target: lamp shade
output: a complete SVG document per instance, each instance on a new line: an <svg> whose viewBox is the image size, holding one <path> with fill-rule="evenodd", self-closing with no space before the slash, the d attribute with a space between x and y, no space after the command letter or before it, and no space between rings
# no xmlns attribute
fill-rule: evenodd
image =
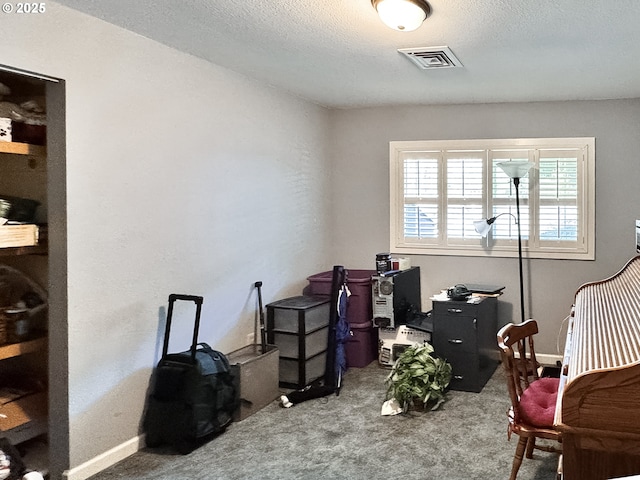
<svg viewBox="0 0 640 480"><path fill-rule="evenodd" d="M508 161L504 162L501 162L497 164L510 178L522 178L526 176L530 169L535 165L531 162L527 161Z"/></svg>
<svg viewBox="0 0 640 480"><path fill-rule="evenodd" d="M487 219L483 219L473 222L475 231L483 237L486 237L491 229L494 222L500 217L504 215L509 215L515 219L517 225L518 222L515 216L509 212L504 212L492 217Z"/></svg>
<svg viewBox="0 0 640 480"><path fill-rule="evenodd" d="M395 30L402 31L411 31L417 29L423 23L430 11L429 5L423 0L372 0L372 4L378 13L383 23Z"/></svg>
<svg viewBox="0 0 640 480"><path fill-rule="evenodd" d="M492 227L493 221L495 221L495 217L490 219L483 219L476 221L474 221L474 225L475 231L483 237L486 237L488 233Z"/></svg>

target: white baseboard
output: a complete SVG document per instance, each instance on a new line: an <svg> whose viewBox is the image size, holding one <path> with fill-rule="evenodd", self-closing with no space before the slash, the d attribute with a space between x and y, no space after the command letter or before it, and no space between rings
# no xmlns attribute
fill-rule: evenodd
<svg viewBox="0 0 640 480"><path fill-rule="evenodd" d="M553 354L544 354L536 353L536 359L538 363L544 366L555 366L558 364L555 362L562 362L563 358L561 355ZM517 350L514 354L517 359L519 356Z"/></svg>
<svg viewBox="0 0 640 480"><path fill-rule="evenodd" d="M539 363L543 365L550 365L555 366L557 361L558 362L562 362L563 358L561 355L547 354L540 354L536 353L536 358Z"/></svg>
<svg viewBox="0 0 640 480"><path fill-rule="evenodd" d="M561 355L555 354L546 354L536 353L536 358L539 364L546 366L555 366L558 364L555 362L562 362L563 358ZM496 350L494 354L496 360L500 361L500 355L499 350ZM516 350L514 354L517 359L520 356ZM493 356L490 358L494 358Z"/></svg>
<svg viewBox="0 0 640 480"><path fill-rule="evenodd" d="M69 480L84 480L124 459L140 450L144 445L144 435L139 435L109 450L78 466L63 472L63 478Z"/></svg>

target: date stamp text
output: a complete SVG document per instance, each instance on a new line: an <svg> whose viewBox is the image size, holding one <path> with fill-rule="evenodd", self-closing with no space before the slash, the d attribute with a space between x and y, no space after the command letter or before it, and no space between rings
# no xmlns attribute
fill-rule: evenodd
<svg viewBox="0 0 640 480"><path fill-rule="evenodd" d="M8 14L12 13L19 14L42 14L46 12L46 2L15 2L17 3L9 2L3 2L1 8L3 13Z"/></svg>

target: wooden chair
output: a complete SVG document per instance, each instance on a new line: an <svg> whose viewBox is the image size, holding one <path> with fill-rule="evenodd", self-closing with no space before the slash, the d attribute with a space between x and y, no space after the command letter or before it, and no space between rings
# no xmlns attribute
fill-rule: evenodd
<svg viewBox="0 0 640 480"><path fill-rule="evenodd" d="M515 480L524 455L528 458L532 458L534 449L561 453L561 434L552 426L558 390L559 378L539 378L538 365L535 354L533 336L539 332L536 320L528 320L520 324L510 323L501 328L497 335L497 340L501 353L511 404L507 413L509 422L508 429L508 439L513 432L520 437L513 460L510 480ZM556 441L559 445L543 446L536 445L536 437Z"/></svg>

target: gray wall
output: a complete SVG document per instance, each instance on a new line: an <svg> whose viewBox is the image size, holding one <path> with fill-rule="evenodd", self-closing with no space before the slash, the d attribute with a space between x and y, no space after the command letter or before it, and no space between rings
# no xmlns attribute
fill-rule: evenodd
<svg viewBox="0 0 640 480"><path fill-rule="evenodd" d="M1 64L65 79L66 95L66 165L50 162L50 178L62 180L49 204L60 206L66 193L66 233L58 230L50 245L56 272L66 262L67 277L55 275L49 280L58 297L65 294L68 306L64 313L64 300L51 308L66 325L52 324L52 371L59 375L50 394L54 437L51 441L52 478L60 478L63 468L68 479L82 479L137 449L150 375L161 350L167 298L170 293L187 293L205 296L200 338L225 353L246 345L256 320L257 298L253 283L262 280L265 303L301 292L308 275L327 269L330 232L329 203L328 112L327 110L49 1L45 15L2 17ZM190 344L193 308L176 308L171 350L183 350ZM49 218L62 219L64 212L49 212ZM66 241L66 258L59 242Z"/></svg>
<svg viewBox="0 0 640 480"><path fill-rule="evenodd" d="M634 221L640 217L640 189L636 186L640 176L640 163L637 158L640 151L640 100L604 101L374 108L331 112L334 199L333 250L335 257L344 259L351 268L374 268L375 253L389 250L389 142L396 140L420 140L592 136L596 138L596 261L524 260L526 316L534 318L541 324L537 350L546 354L562 353L566 326L561 323L569 311L576 290L582 283L607 277L621 268L635 253ZM500 303L500 322L510 321L515 306L515 320L519 318L519 283L517 259L411 255L412 264L421 266L423 311L431 308L430 296L453 284L462 282L502 284L507 287Z"/></svg>

